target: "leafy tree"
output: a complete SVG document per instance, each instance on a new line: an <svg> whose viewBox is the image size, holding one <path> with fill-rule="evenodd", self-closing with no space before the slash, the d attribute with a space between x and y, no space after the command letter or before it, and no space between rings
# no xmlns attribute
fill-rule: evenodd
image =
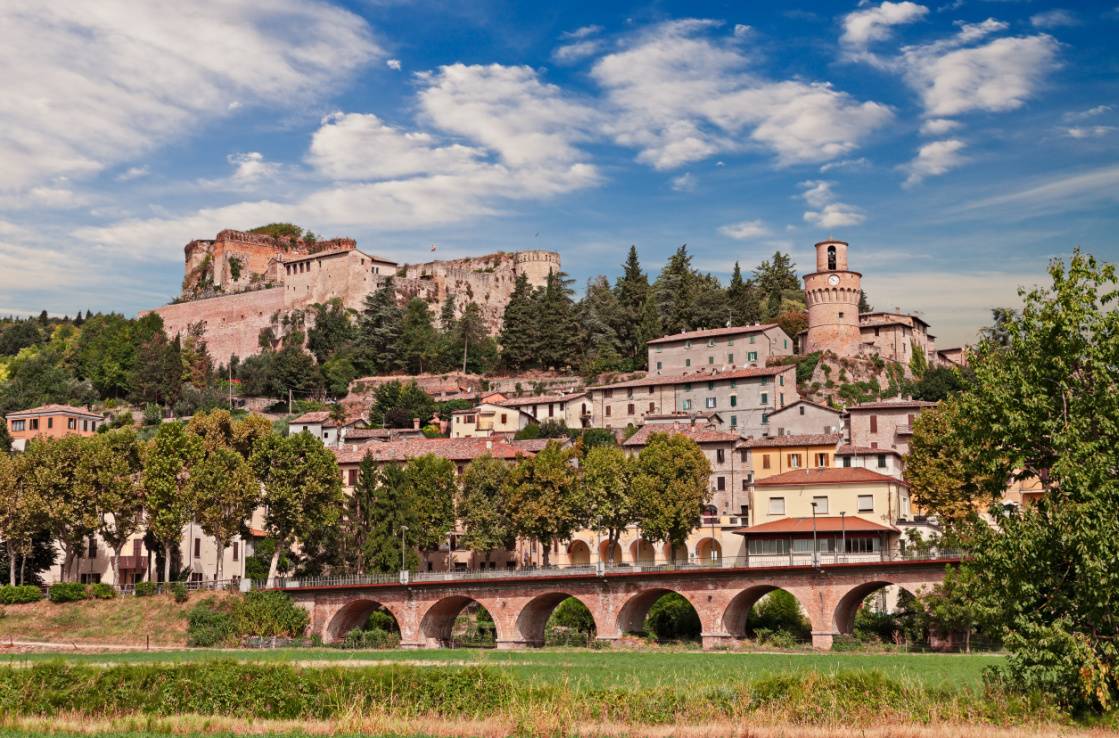
<svg viewBox="0 0 1119 738"><path fill-rule="evenodd" d="M218 581L222 579L225 552L232 543L232 539L243 529L246 519L250 517L260 497L259 486L246 459L236 451L227 447L219 447L209 451L193 468L188 485L188 493L195 502L198 512L198 521L204 533L214 538L218 551L218 555L214 579Z"/></svg>
<svg viewBox="0 0 1119 738"><path fill-rule="evenodd" d="M91 504L98 518L97 531L113 552L112 564L115 581L119 581L119 562L121 553L128 542L143 526L145 499L140 481L142 472L141 447L132 429L123 429L96 435L86 440L76 475L77 493Z"/></svg>
<svg viewBox="0 0 1119 738"><path fill-rule="evenodd" d="M187 425L187 431L201 438L207 453L223 448L233 450L245 459L250 459L258 444L272 435L272 425L265 416L253 414L240 419L234 417L226 410L220 409L196 414Z"/></svg>
<svg viewBox="0 0 1119 738"><path fill-rule="evenodd" d="M463 545L470 550L482 555L487 566L494 550L512 548L513 542L512 527L504 501L503 493L509 472L508 464L487 454L472 461L465 469L462 478L462 490L458 510L465 532L462 538Z"/></svg>
<svg viewBox="0 0 1119 738"><path fill-rule="evenodd" d="M926 369L917 381L910 384L909 393L913 399L936 402L945 400L965 387L964 379L960 370L952 367L934 366Z"/></svg>
<svg viewBox="0 0 1119 738"><path fill-rule="evenodd" d="M860 290L860 298L858 307L859 313L866 313L873 312L873 306L870 304L865 290Z"/></svg>
<svg viewBox="0 0 1119 738"><path fill-rule="evenodd" d="M180 354L182 362L183 375L183 382L198 390L204 389L212 384L213 378L213 363L205 339L205 327L203 323L196 323L189 326L180 344Z"/></svg>
<svg viewBox="0 0 1119 738"><path fill-rule="evenodd" d="M13 440L8 429L6 421L0 417L0 453L5 455L9 453L12 447Z"/></svg>
<svg viewBox="0 0 1119 738"><path fill-rule="evenodd" d="M321 371L326 391L333 397L344 397L348 392L350 383L360 375L350 358L345 356L336 356L327 360L321 367Z"/></svg>
<svg viewBox="0 0 1119 738"><path fill-rule="evenodd" d="M982 588L973 571L967 568L950 568L945 571L945 579L930 591L921 595L919 601L926 611L930 625L939 629L945 634L962 633L964 638L964 651L970 653L972 636L977 631L992 633L999 628L1001 617L996 604Z"/></svg>
<svg viewBox="0 0 1119 738"><path fill-rule="evenodd" d="M1009 684L1064 686L1055 694L1072 709L1108 709L1119 690L1119 610L1115 606L1119 591L1119 519L1113 514L1119 505L1114 449L1119 447L1119 378L1114 368L1119 351L1119 313L1114 310L1118 284L1115 269L1077 251L1066 265L1057 259L1050 264L1051 287L1021 290L1022 312L1005 316L998 335L989 336L968 359L976 380L947 403L957 415L946 424L942 438L911 447L910 464L932 464L956 448L970 449L962 468L946 472L950 486L976 491L976 502L999 498L1008 479L1036 478L1045 494L1039 503L1018 511L991 508L995 528L978 527L971 558L962 568L971 569L976 591L986 594L1006 631L1011 654L1005 673Z"/></svg>
<svg viewBox="0 0 1119 738"><path fill-rule="evenodd" d="M287 397L290 391L299 396L319 395L322 387L321 373L312 356L302 349L303 334L297 330L285 337L283 348L272 355L270 367L270 377L269 386L270 394L275 397Z"/></svg>
<svg viewBox="0 0 1119 738"><path fill-rule="evenodd" d="M412 298L406 305L403 313L400 340L397 349L406 371L412 374L422 373L430 370L440 360L439 337L434 326L431 313L426 302L420 298Z"/></svg>
<svg viewBox="0 0 1119 738"><path fill-rule="evenodd" d="M269 536L276 540L277 546L269 568L268 583L274 582L279 556L298 540L315 539L323 530L336 527L343 504L340 475L334 455L310 434L301 433L284 437L270 435L257 444L250 462L263 487L263 502L266 508L265 525Z"/></svg>
<svg viewBox="0 0 1119 738"><path fill-rule="evenodd" d="M763 261L755 270L753 281L758 293L761 320L772 321L782 312L782 301L788 293L801 293L801 285L795 270L795 265L787 254L777 251L770 260Z"/></svg>
<svg viewBox="0 0 1119 738"><path fill-rule="evenodd" d="M253 228L249 232L251 233L265 235L277 238L285 238L295 240L301 239L304 230L299 226L289 223L272 223Z"/></svg>
<svg viewBox="0 0 1119 738"><path fill-rule="evenodd" d="M614 445L597 445L590 449L583 460L581 468L580 490L581 494L580 507L585 511L587 527L607 535L611 550L629 525L637 521L638 516L635 504L633 484L636 464L622 449Z"/></svg>
<svg viewBox="0 0 1119 738"><path fill-rule="evenodd" d="M399 465L389 464L380 469L379 484L372 498L368 519L372 524L364 542L363 559L369 571L384 572L398 571L403 563L405 569L415 569L419 563L412 532L420 526L416 508L410 499L408 483L403 470Z"/></svg>
<svg viewBox="0 0 1119 738"><path fill-rule="evenodd" d="M44 336L38 324L30 318L26 320L18 320L12 323L0 332L0 356L13 356L19 353L22 349L36 345L44 341Z"/></svg>
<svg viewBox="0 0 1119 738"><path fill-rule="evenodd" d="M16 455L0 452L0 540L4 542L8 563L8 583L13 584L17 582L17 561L21 558L26 559L32 552L36 536L43 529L45 512L41 499L27 482L28 468L28 456Z"/></svg>
<svg viewBox="0 0 1119 738"><path fill-rule="evenodd" d="M923 377L929 366L927 358L924 351L919 347L916 341L911 341L911 355L909 363L909 368L912 375L919 379Z"/></svg>
<svg viewBox="0 0 1119 738"><path fill-rule="evenodd" d="M398 354L398 345L403 327L403 315L396 303L394 279L389 276L378 289L370 293L365 299L359 323L359 368L372 374L389 373L402 369L402 362Z"/></svg>
<svg viewBox="0 0 1119 738"><path fill-rule="evenodd" d="M413 424L413 419L419 419L422 426L434 413L434 403L430 396L414 382L403 384L396 380L379 385L375 391L373 405L370 412L370 421L373 426L396 428L410 428Z"/></svg>
<svg viewBox="0 0 1119 738"><path fill-rule="evenodd" d="M678 593L670 592L659 598L650 608L646 618L646 626L658 640L664 641L673 640L697 640L701 634L701 622L695 609L688 600Z"/></svg>
<svg viewBox="0 0 1119 738"><path fill-rule="evenodd" d="M344 351L348 350L357 336L357 332L350 316L350 312L344 305L340 298L334 298L324 304L312 305L313 325L308 331L308 349L320 365Z"/></svg>
<svg viewBox="0 0 1119 738"><path fill-rule="evenodd" d="M710 465L695 441L678 434L653 433L637 457L633 486L637 521L646 539L670 542L673 551L684 545L689 535L700 523L703 506L709 502L711 493L709 487Z"/></svg>
<svg viewBox="0 0 1119 738"><path fill-rule="evenodd" d="M511 369L521 369L536 365L537 361L536 355L538 323L534 296L526 274L518 275L504 313L502 331L499 338L502 364Z"/></svg>
<svg viewBox="0 0 1119 738"><path fill-rule="evenodd" d="M344 568L352 567L357 574L365 574L369 569L366 554L367 539L378 522L372 517L374 512L380 477L377 467L371 455L367 453L359 464L358 475L351 493L346 500L341 526L341 563Z"/></svg>
<svg viewBox="0 0 1119 738"><path fill-rule="evenodd" d="M154 333L140 347L135 368L130 379L130 395L133 401L139 403L152 403L166 407L172 407L181 398L182 382L182 361L179 340L169 341L162 330Z"/></svg>
<svg viewBox="0 0 1119 738"><path fill-rule="evenodd" d="M811 634L811 627L795 596L785 590L774 590L763 597L751 610L747 619L747 632L768 631L774 633L785 633L799 641L807 641Z"/></svg>
<svg viewBox="0 0 1119 738"><path fill-rule="evenodd" d="M794 338L802 332L806 330L808 326L807 311L803 309L796 309L783 311L776 316L775 321L790 337Z"/></svg>
<svg viewBox="0 0 1119 738"><path fill-rule="evenodd" d="M573 451L555 442L550 442L534 457L524 458L512 469L507 480L505 492L506 505L514 533L518 536L539 541L542 547L544 567L549 565L552 540L570 538L584 516L577 506L577 483L572 469Z"/></svg>
<svg viewBox="0 0 1119 738"><path fill-rule="evenodd" d="M422 549L434 549L446 540L447 534L453 529L455 522L454 500L457 488L455 477L455 465L449 460L429 453L409 460L403 468L407 499L415 510L416 527L411 531L411 542Z"/></svg>
<svg viewBox="0 0 1119 738"><path fill-rule="evenodd" d="M32 494L41 499L47 528L63 553L63 578L69 575L70 568L82 549L84 542L94 533L99 523L94 500L87 496L85 486L80 483L80 473L86 442L80 437L71 435L58 439L35 439L25 451L28 474L25 478Z"/></svg>
<svg viewBox="0 0 1119 738"><path fill-rule="evenodd" d="M440 311L440 328L444 333L448 333L453 330L456 320L456 303L453 295L448 291L445 299Z"/></svg>
<svg viewBox="0 0 1119 738"><path fill-rule="evenodd" d="M163 582L171 581L172 548L178 545L184 527L192 518L195 508L194 502L190 495L189 481L191 469L204 455L204 446L201 437L186 431L185 423L167 422L159 426L153 439L143 455L142 483L148 503L148 529L163 548Z"/></svg>

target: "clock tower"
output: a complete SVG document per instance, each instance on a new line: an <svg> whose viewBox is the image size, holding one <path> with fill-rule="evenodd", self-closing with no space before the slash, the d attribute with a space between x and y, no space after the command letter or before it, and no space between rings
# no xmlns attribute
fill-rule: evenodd
<svg viewBox="0 0 1119 738"><path fill-rule="evenodd" d="M840 356L854 356L859 354L861 341L859 306L861 294L861 273L848 270L847 252L848 244L842 241L826 240L816 244L816 271L804 276L808 321L808 326L801 353L829 350Z"/></svg>

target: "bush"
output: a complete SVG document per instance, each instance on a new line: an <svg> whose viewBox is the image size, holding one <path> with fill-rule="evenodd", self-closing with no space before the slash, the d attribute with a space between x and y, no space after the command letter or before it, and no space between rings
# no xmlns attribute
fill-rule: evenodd
<svg viewBox="0 0 1119 738"><path fill-rule="evenodd" d="M699 639L701 632L701 625L698 614L689 602L682 595L670 593L661 597L651 606L646 619L647 628L660 640Z"/></svg>
<svg viewBox="0 0 1119 738"><path fill-rule="evenodd" d="M88 596L92 599L97 599L106 600L115 598L117 593L113 587L106 583L93 583L88 590Z"/></svg>
<svg viewBox="0 0 1119 738"><path fill-rule="evenodd" d="M135 584L134 589L134 593L136 597L147 597L155 595L158 591L155 583L148 581L142 581Z"/></svg>
<svg viewBox="0 0 1119 738"><path fill-rule="evenodd" d="M296 605L289 596L281 592L250 591L237 600L233 606L234 627L238 636L277 637L301 637L309 623L309 615L306 610Z"/></svg>
<svg viewBox="0 0 1119 738"><path fill-rule="evenodd" d="M764 645L768 647L786 649L796 648L800 643L795 636L788 632L783 630L772 630L765 628L755 628L754 633L755 641L760 645Z"/></svg>
<svg viewBox="0 0 1119 738"><path fill-rule="evenodd" d="M806 640L810 637L811 627L807 619L801 611L799 603L793 595L783 590L775 590L764 596L752 609L747 619L747 630L754 632L757 639L762 641L761 633L765 631L771 634L784 633L791 637L793 642ZM773 635L770 635L770 645L775 645L772 641Z"/></svg>
<svg viewBox="0 0 1119 738"><path fill-rule="evenodd" d="M177 581L170 584L170 591L174 597L175 602L179 603L183 603L187 602L189 598L189 594L187 589L185 583Z"/></svg>
<svg viewBox="0 0 1119 738"><path fill-rule="evenodd" d="M144 406L143 413L143 424L146 426L152 426L159 425L162 421L163 415L163 411L161 407L154 403L149 403Z"/></svg>
<svg viewBox="0 0 1119 738"><path fill-rule="evenodd" d="M24 604L39 601L42 597L42 593L39 587L32 585L5 585L0 587L0 605Z"/></svg>
<svg viewBox="0 0 1119 738"><path fill-rule="evenodd" d="M83 600L87 598L87 593L86 586L82 584L74 582L65 582L52 585L49 589L49 598L51 602L58 603L63 603Z"/></svg>
<svg viewBox="0 0 1119 738"><path fill-rule="evenodd" d="M212 598L206 598L194 606L188 613L188 646L209 647L231 644L236 641L236 631L233 617L228 607L223 606Z"/></svg>
<svg viewBox="0 0 1119 738"><path fill-rule="evenodd" d="M337 648L358 650L365 649L390 649L398 647L401 635L377 628L373 629L354 629L348 632L342 641L336 645Z"/></svg>

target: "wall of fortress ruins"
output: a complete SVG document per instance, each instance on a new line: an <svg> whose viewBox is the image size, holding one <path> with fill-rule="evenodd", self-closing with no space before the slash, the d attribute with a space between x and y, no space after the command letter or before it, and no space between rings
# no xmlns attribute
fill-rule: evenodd
<svg viewBox="0 0 1119 738"><path fill-rule="evenodd" d="M243 358L258 352L259 331L271 325L279 316L337 298L348 308L360 310L367 295L379 287L387 277L393 277L397 301L402 305L415 296L425 300L437 314L449 295L455 296L456 316L472 301L480 307L488 330L495 334L500 330L505 309L519 274L525 274L532 286L543 286L550 271L560 271L560 254L542 250L492 253L484 256L404 265L359 251L351 238L309 242L224 229L212 240L194 240L185 246L183 294L180 301L153 310L162 316L168 336L184 334L190 326L202 323L209 351L215 362L226 363L233 354Z"/></svg>

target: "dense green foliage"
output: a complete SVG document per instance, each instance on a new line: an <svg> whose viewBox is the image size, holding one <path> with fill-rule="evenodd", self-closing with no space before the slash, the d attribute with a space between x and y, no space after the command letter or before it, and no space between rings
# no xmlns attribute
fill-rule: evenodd
<svg viewBox="0 0 1119 738"><path fill-rule="evenodd" d="M0 605L7 605L22 604L36 602L42 599L42 592L38 586L30 585L4 585L0 587Z"/></svg>
<svg viewBox="0 0 1119 738"><path fill-rule="evenodd" d="M50 601L56 603L62 603L73 602L83 600L88 598L87 585L75 582L60 582L52 585L49 589L48 596Z"/></svg>
<svg viewBox="0 0 1119 738"><path fill-rule="evenodd" d="M810 637L811 627L796 598L791 594L783 590L774 590L763 597L751 610L747 618L747 632L752 633L757 640L764 643L773 641L775 636L783 636L795 643L807 641Z"/></svg>
<svg viewBox="0 0 1119 738"><path fill-rule="evenodd" d="M697 640L701 633L701 624L698 614L687 599L676 593L668 593L661 597L650 607L645 623L646 629L660 641L683 640Z"/></svg>

